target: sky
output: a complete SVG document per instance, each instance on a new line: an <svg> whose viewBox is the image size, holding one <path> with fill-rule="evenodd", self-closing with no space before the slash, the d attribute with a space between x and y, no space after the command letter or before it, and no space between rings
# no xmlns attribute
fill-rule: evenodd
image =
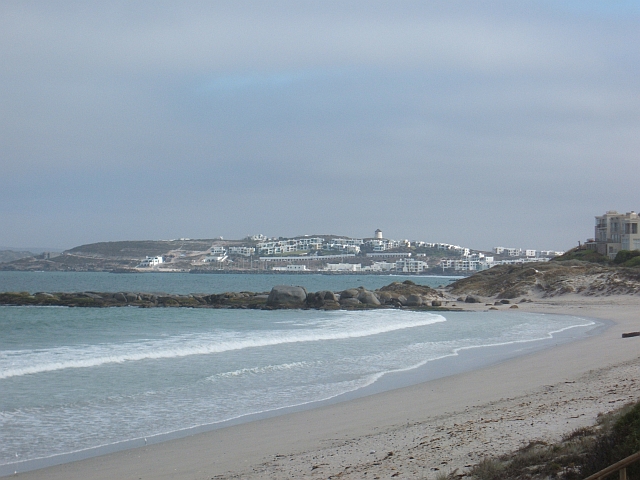
<svg viewBox="0 0 640 480"><path fill-rule="evenodd" d="M270 236L332 234L369 238L378 227L387 238L451 243L484 250L497 246L565 250L593 235L594 217L612 209L624 212L640 210L640 1L461 1L296 0L244 1L1 1L0 8L0 246L66 248L101 241L219 237L237 239L260 233Z"/></svg>

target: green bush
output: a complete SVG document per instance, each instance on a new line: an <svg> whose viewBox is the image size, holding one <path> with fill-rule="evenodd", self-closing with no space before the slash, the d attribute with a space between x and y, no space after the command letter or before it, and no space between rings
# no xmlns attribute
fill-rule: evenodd
<svg viewBox="0 0 640 480"><path fill-rule="evenodd" d="M639 451L640 451L640 403L637 403L627 412L622 415L616 420L611 429L608 429L596 439L594 446L586 456L582 471L582 473L585 477L597 472ZM637 463L627 469L628 479L636 479L640 478L640 465Z"/></svg>
<svg viewBox="0 0 640 480"><path fill-rule="evenodd" d="M614 258L613 263L619 265L624 264L629 261L635 258L640 256L640 250L635 250L631 251L627 250L620 250L616 255L615 260Z"/></svg>
<svg viewBox="0 0 640 480"><path fill-rule="evenodd" d="M552 261L562 262L566 261L575 260L579 260L588 262L593 263L599 263L604 264L609 263L610 259L606 256L601 254L594 250L583 248L585 247L577 247L570 250L561 256L553 258Z"/></svg>
<svg viewBox="0 0 640 480"><path fill-rule="evenodd" d="M637 256L627 261L622 265L625 267L635 267L640 266L640 256Z"/></svg>

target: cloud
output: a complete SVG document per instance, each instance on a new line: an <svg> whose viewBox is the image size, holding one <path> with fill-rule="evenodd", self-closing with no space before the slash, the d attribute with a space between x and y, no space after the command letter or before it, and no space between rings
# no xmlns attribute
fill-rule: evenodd
<svg viewBox="0 0 640 480"><path fill-rule="evenodd" d="M379 227L391 236L455 242L488 249L495 243L535 242L534 248L561 248L591 234L592 217L607 209L635 210L634 180L639 172L640 111L637 10L624 2L602 14L593 2L517 4L510 2L315 2L283 1L191 2L186 6L168 2L5 2L0 4L0 129L0 166L5 186L0 194L0 216L5 223L0 244L46 244L49 236L68 246L91 241L130 238L241 236L260 230L271 235L306 233L342 233L362 236Z"/></svg>

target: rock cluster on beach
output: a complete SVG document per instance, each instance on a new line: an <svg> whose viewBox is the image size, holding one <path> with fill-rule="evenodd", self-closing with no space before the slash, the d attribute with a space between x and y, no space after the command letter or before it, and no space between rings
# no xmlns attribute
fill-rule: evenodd
<svg viewBox="0 0 640 480"><path fill-rule="evenodd" d="M424 308L439 308L442 303L442 293L426 286L417 285L409 280L402 283L395 282L378 290L371 291L361 287L349 289L339 292L326 291L308 292L304 287L283 285L276 286L269 292L229 292L217 294L193 294L183 295L156 293L122 292L99 292L47 293L10 292L0 293L0 305L68 306L73 307L115 307L119 306L154 307L230 308L261 309L269 310L276 309L355 309L401 307Z"/></svg>

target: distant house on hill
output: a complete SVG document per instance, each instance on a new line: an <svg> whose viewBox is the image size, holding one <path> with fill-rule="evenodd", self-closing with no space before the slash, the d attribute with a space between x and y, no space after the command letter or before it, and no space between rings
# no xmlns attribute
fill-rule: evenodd
<svg viewBox="0 0 640 480"><path fill-rule="evenodd" d="M161 256L151 257L147 256L146 258L139 263L136 267L137 268L150 268L158 265L163 263L163 257Z"/></svg>

